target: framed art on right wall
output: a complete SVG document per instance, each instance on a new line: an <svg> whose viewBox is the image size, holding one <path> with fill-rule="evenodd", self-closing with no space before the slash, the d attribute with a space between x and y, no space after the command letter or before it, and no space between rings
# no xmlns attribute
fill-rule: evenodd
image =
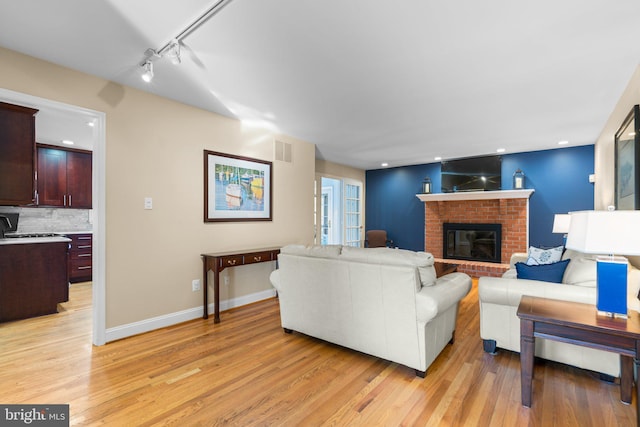
<svg viewBox="0 0 640 427"><path fill-rule="evenodd" d="M640 105L635 105L629 114L625 119L615 136L615 202L616 210L635 210L640 209L640 109Z"/></svg>

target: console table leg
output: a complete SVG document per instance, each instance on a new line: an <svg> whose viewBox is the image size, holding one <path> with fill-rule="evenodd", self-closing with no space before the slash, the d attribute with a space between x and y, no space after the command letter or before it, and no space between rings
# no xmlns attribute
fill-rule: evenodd
<svg viewBox="0 0 640 427"><path fill-rule="evenodd" d="M636 381L636 405L637 425L640 426L640 379ZM636 342L636 355L634 359L635 367L638 373L640 371L640 356L639 352L640 348L640 342ZM633 372L631 372L631 382L633 382Z"/></svg>
<svg viewBox="0 0 640 427"><path fill-rule="evenodd" d="M533 335L533 321L521 319L521 340L520 344L521 374L521 395L522 405L526 407L531 407L532 401L532 384L534 363L535 343L535 339Z"/></svg>
<svg viewBox="0 0 640 427"><path fill-rule="evenodd" d="M620 384L620 391L621 401L627 404L631 404L632 400L633 378L633 357L621 355L620 358L621 369Z"/></svg>
<svg viewBox="0 0 640 427"><path fill-rule="evenodd" d="M214 289L214 323L220 323L220 309L219 302L220 298L219 285L219 271L217 266L213 269L214 277L214 281L213 285Z"/></svg>
<svg viewBox="0 0 640 427"><path fill-rule="evenodd" d="M206 255L203 258L203 319L208 319L208 261Z"/></svg>

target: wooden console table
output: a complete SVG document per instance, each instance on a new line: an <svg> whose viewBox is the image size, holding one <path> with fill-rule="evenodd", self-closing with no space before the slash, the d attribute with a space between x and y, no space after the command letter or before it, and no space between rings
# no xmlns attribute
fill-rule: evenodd
<svg viewBox="0 0 640 427"><path fill-rule="evenodd" d="M640 369L640 314L629 309L628 319L614 318L598 314L594 305L526 296L523 296L516 312L521 321L521 396L523 406L532 407L532 386L535 346L535 338L543 338L617 353L621 355L621 371L620 384L621 400L625 403L631 403L634 378L633 363ZM636 382L637 423L640 427L640 382Z"/></svg>
<svg viewBox="0 0 640 427"><path fill-rule="evenodd" d="M219 273L228 267L232 267L263 262L277 261L277 256L280 252L280 248L273 248L253 249L242 251L235 251L214 253L202 254L203 264L203 318L208 320L208 272L210 269L213 273L214 303L214 323L220 323L219 292Z"/></svg>

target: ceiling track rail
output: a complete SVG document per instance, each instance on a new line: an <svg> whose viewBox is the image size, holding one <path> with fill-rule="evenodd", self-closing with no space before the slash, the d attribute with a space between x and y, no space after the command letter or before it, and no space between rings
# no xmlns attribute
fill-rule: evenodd
<svg viewBox="0 0 640 427"><path fill-rule="evenodd" d="M139 65L143 66L146 62L160 57L168 51L172 49L176 42L180 42L183 39L188 36L196 30L219 12L233 0L219 0L206 11L191 23L182 31L163 46L157 50L154 50L150 48L145 51L145 56Z"/></svg>

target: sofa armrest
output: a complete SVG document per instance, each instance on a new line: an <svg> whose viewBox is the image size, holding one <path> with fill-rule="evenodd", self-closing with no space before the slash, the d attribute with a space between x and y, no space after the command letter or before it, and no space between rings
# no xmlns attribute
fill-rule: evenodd
<svg viewBox="0 0 640 427"><path fill-rule="evenodd" d="M423 287L416 295L416 305L418 320L421 322L428 322L439 314L444 312L457 303L468 294L471 288L471 277L464 273L456 272L438 278L435 285Z"/></svg>
<svg viewBox="0 0 640 427"><path fill-rule="evenodd" d="M510 278L480 277L478 286L479 298L480 303L488 303L500 305L518 306L523 295L553 299L579 302L591 304L595 304L595 288L565 284L561 284L534 280Z"/></svg>
<svg viewBox="0 0 640 427"><path fill-rule="evenodd" d="M513 253L510 259L510 268L513 269L515 268L515 264L518 262L526 262L528 258L528 253L524 252L515 252L517 253Z"/></svg>
<svg viewBox="0 0 640 427"><path fill-rule="evenodd" d="M272 271L269 278L272 285L276 290L280 291L280 271L281 270L277 269L273 271Z"/></svg>

